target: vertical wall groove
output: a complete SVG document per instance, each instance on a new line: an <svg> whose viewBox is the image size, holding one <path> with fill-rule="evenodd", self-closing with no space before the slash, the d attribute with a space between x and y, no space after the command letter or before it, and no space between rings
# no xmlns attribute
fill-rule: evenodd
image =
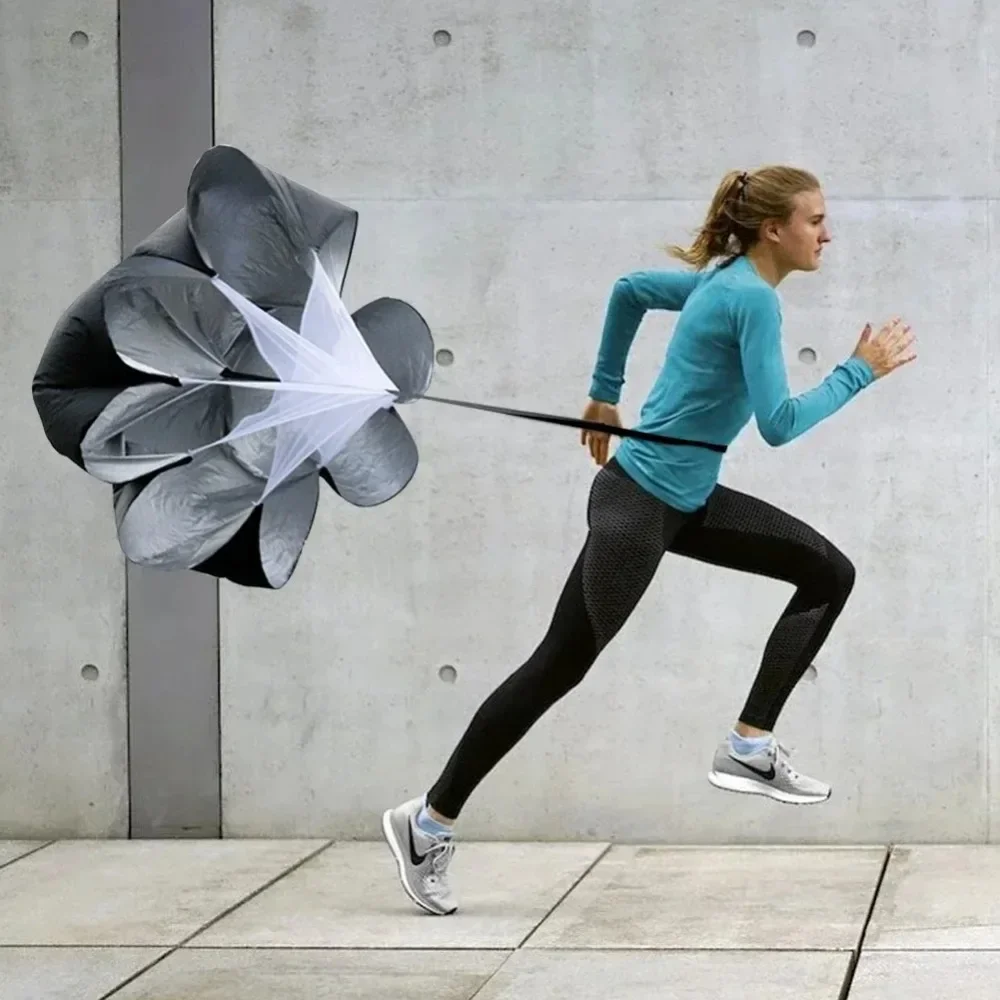
<svg viewBox="0 0 1000 1000"><path fill-rule="evenodd" d="M218 586L216 579L195 573L170 573L127 565L127 616L130 824L132 837L212 837L221 835ZM119 43L121 122L122 244L123 254L183 207L189 174L199 155L214 142L212 0L119 0Z"/></svg>
<svg viewBox="0 0 1000 1000"><path fill-rule="evenodd" d="M985 814L985 843L992 843L994 807L991 791L995 758L991 720L993 704L993 635L996 559L994 554L993 425L995 415L991 337L988 332L985 338L985 377L986 391L983 478L985 494L985 526L987 558L984 577L983 654L985 691L982 732L983 741ZM994 324L993 205L991 184L986 191L984 200L986 272L986 320L989 330ZM983 64L987 96L995 96L994 47L994 18L988 16L978 27L985 40ZM997 128L989 130L986 148L987 163L991 168L996 162Z"/></svg>

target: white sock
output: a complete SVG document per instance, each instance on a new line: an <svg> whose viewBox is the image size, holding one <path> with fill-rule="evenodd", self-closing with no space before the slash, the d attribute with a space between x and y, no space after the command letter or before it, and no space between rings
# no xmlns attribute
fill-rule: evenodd
<svg viewBox="0 0 1000 1000"><path fill-rule="evenodd" d="M424 832L432 836L440 837L445 836L451 836L453 832L453 826L442 824L429 815L426 800L423 805L415 820L417 827Z"/></svg>
<svg viewBox="0 0 1000 1000"><path fill-rule="evenodd" d="M750 755L758 752L766 748L771 742L773 738L771 735L759 737L743 737L734 730L732 730L729 735L730 746L734 752L740 755Z"/></svg>

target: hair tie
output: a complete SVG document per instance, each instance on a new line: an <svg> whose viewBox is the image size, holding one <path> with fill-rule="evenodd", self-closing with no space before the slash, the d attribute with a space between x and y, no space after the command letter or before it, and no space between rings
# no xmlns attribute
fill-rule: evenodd
<svg viewBox="0 0 1000 1000"><path fill-rule="evenodd" d="M730 204L740 201L745 199L745 191L750 178L748 172L744 171L738 174L736 180L736 184L731 188L726 200Z"/></svg>

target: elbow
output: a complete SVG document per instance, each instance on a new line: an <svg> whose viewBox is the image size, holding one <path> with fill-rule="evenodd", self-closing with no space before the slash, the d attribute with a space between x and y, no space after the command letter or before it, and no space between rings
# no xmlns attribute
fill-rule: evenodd
<svg viewBox="0 0 1000 1000"><path fill-rule="evenodd" d="M801 433L802 429L796 417L796 408L793 401L789 399L785 399L777 406L765 408L757 408L756 413L757 426L761 437L770 446L775 448L786 445L796 438Z"/></svg>
<svg viewBox="0 0 1000 1000"><path fill-rule="evenodd" d="M776 421L758 420L758 429L761 437L769 446L776 448L788 444L795 436L789 428Z"/></svg>
<svg viewBox="0 0 1000 1000"><path fill-rule="evenodd" d="M614 284L612 290L612 297L617 300L627 303L632 306L639 305L636 289L633 279L634 274L627 274L617 279Z"/></svg>

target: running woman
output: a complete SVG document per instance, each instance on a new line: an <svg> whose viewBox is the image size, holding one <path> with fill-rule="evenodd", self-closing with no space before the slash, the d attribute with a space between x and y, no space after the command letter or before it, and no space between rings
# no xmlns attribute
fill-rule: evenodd
<svg viewBox="0 0 1000 1000"><path fill-rule="evenodd" d="M773 731L786 700L828 636L854 586L855 567L835 545L805 523L762 500L718 484L722 455L711 450L625 439L608 462L608 433L584 430L580 439L600 468L592 485L587 515L589 534L566 582L547 633L530 657L483 702L430 791L383 814L383 832L396 860L404 889L416 904L433 914L451 914L458 908L446 875L454 851L453 826L471 793L526 732L558 700L578 685L639 603L665 552L790 583L796 589L765 644L759 669L737 721L716 750L708 780L719 789L768 796L782 803L821 803L830 797L830 785L796 772ZM812 390L790 397L782 350L782 315L776 288L791 271L817 271L829 236L822 188L812 173L786 166L768 166L751 174L733 171L724 176L692 247L669 249L693 270L639 271L618 279L611 293L584 418L621 427L617 409L628 352L647 309L680 311L661 372L642 409L638 428L680 438L729 445L753 417L762 438L771 446L785 445L832 415L873 382L914 359L912 333L896 318L875 335L866 324L853 353Z"/></svg>

